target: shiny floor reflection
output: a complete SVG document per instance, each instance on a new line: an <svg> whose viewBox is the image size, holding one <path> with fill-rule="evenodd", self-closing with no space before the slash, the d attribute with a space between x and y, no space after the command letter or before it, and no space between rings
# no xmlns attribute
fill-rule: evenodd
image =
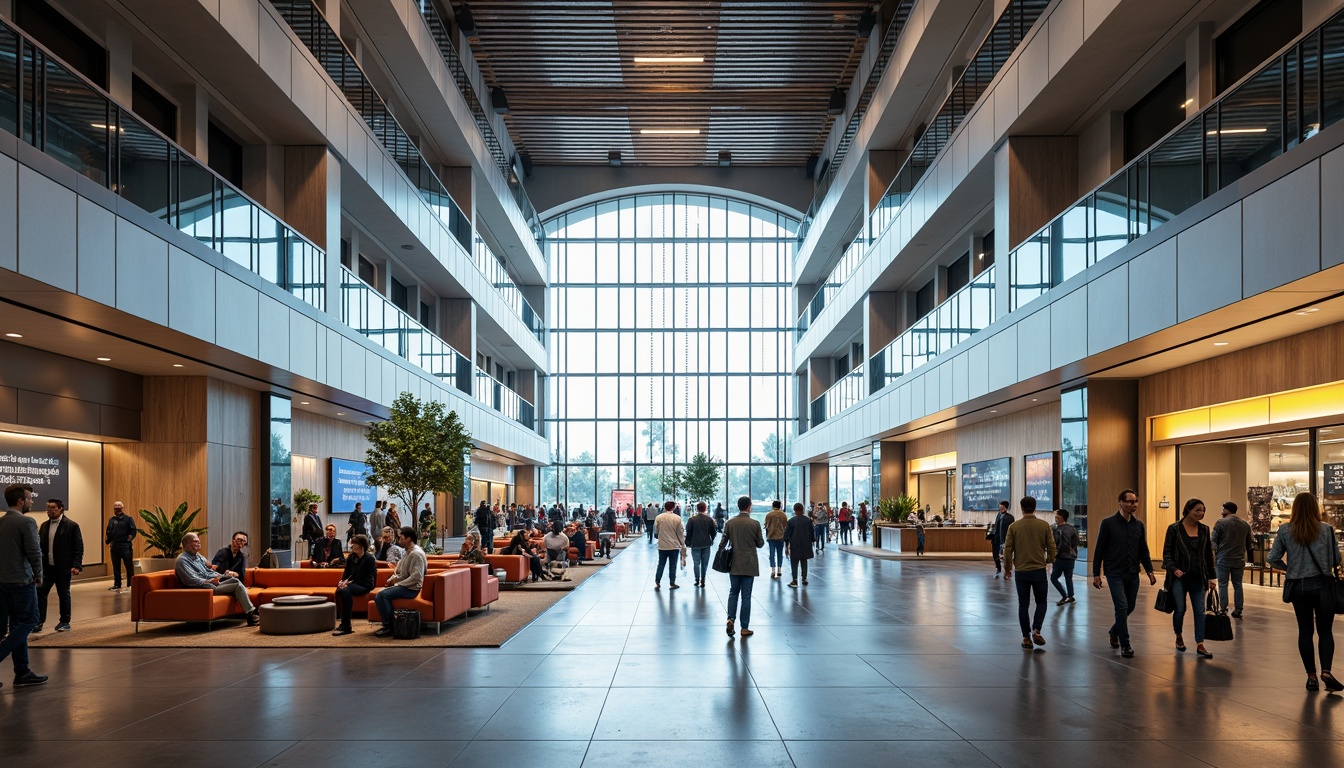
<svg viewBox="0 0 1344 768"><path fill-rule="evenodd" d="M728 578L713 573L706 589L693 588L688 573L680 590L653 592L654 550L642 539L500 649L387 649L315 650L42 649L33 651L33 668L52 678L43 688L13 691L5 663L0 694L0 763L7 768L30 765L149 766L170 759L193 766L370 765L680 766L721 762L754 766L885 766L897 763L959 766L1303 765L1344 763L1344 697L1304 691L1292 614L1275 589L1250 589L1236 641L1210 644L1213 660L1175 652L1170 617L1151 610L1153 591L1144 585L1133 621L1136 658L1124 661L1107 645L1110 599L1076 578L1078 603L1048 609L1044 649L1020 650L1014 591L984 563L874 561L831 549L814 563L809 587L795 590L765 576L755 582L751 639L730 639L723 633ZM92 613L108 606L91 598L76 605L76 633L83 605ZM79 585L90 596L101 585Z"/></svg>

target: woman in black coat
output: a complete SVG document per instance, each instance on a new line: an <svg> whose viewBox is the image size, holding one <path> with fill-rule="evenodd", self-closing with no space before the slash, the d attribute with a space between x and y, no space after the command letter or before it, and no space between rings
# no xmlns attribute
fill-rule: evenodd
<svg viewBox="0 0 1344 768"><path fill-rule="evenodd" d="M369 540L365 534L357 534L350 541L350 555L346 560L342 577L337 586L336 597L340 622L333 635L338 636L349 634L353 632L351 621L354 597L366 595L375 587L377 570L375 557L368 552Z"/></svg>
<svg viewBox="0 0 1344 768"><path fill-rule="evenodd" d="M1190 499L1184 504L1181 519L1168 527L1163 549L1163 568L1166 574L1165 588L1170 592L1176 607L1173 617L1173 625L1176 636L1176 650L1182 652L1187 649L1183 639L1183 621L1187 606L1186 595L1194 609L1193 621L1198 654L1205 658L1212 658L1212 654L1204 647L1205 614L1205 600L1207 591L1216 585L1216 575L1209 527L1200 522L1205 514L1205 504L1198 499Z"/></svg>
<svg viewBox="0 0 1344 768"><path fill-rule="evenodd" d="M786 554L790 559L792 581L787 586L797 588L799 567L801 563L803 585L807 585L807 561L813 557L813 549L816 539L813 521L807 516L802 503L795 503L793 507L794 514L787 523L784 536Z"/></svg>

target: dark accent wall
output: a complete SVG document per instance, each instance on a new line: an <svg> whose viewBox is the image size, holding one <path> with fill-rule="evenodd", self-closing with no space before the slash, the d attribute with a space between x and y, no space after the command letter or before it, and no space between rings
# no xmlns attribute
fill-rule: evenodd
<svg viewBox="0 0 1344 768"><path fill-rule="evenodd" d="M142 408L142 378L137 375L18 344L0 342L0 358L6 362L0 369L0 425L85 434L94 437L140 440L140 412Z"/></svg>

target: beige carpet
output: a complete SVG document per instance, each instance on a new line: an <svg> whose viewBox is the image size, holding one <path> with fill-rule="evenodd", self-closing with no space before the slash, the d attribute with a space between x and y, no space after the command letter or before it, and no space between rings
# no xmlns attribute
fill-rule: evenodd
<svg viewBox="0 0 1344 768"><path fill-rule="evenodd" d="M213 647L236 648L405 647L498 647L585 581L600 571L600 567L583 566L569 571L574 581L560 583L547 590L526 588L503 590L499 599L487 610L474 612L447 624L438 636L429 630L416 640L398 640L374 637L372 633L378 626L356 617L354 634L334 638L329 632L291 636L262 634L255 628L248 628L241 619L216 622L212 631L201 623L175 623L141 622L138 635L128 612L99 618L72 621L72 631L59 633L48 630L29 637L31 647Z"/></svg>

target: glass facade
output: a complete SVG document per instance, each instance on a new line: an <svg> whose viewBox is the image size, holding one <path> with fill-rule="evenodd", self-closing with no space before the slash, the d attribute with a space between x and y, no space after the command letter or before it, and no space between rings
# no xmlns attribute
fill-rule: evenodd
<svg viewBox="0 0 1344 768"><path fill-rule="evenodd" d="M609 505L613 489L635 489L637 502L662 501L663 477L702 451L725 466L720 500L750 495L762 509L774 498L797 499L800 491L800 469L788 467L793 418L791 268L798 221L776 211L735 199L680 193L663 193L622 197L571 210L544 224L551 283L547 322L551 338L546 420L553 465L542 469L538 501L573 506Z"/></svg>

